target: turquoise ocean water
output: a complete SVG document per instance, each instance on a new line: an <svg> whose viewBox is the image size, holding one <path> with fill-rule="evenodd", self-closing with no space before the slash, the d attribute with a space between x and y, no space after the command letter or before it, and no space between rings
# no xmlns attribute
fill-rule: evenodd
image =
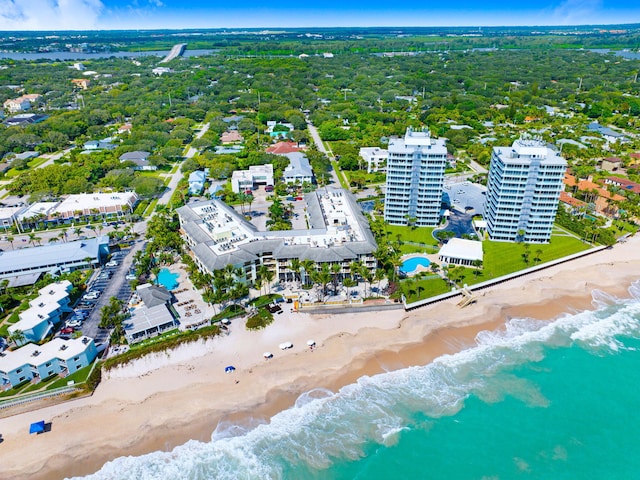
<svg viewBox="0 0 640 480"><path fill-rule="evenodd" d="M619 300L594 291L594 311L568 313L551 322L512 318L505 332L482 332L477 338L478 346L457 354L440 357L431 364L363 378L335 393L318 389L301 396L294 407L275 416L269 423L250 428L220 424L209 443L191 441L169 452L156 452L140 457L123 457L108 463L98 472L85 479L321 479L565 479L640 479L640 381L640 282L630 287L631 299Z"/></svg>

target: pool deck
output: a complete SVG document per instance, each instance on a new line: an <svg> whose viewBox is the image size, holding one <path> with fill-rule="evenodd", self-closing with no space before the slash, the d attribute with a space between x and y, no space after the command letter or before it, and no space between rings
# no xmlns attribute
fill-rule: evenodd
<svg viewBox="0 0 640 480"><path fill-rule="evenodd" d="M415 258L417 257L426 259L432 264L434 263L440 265L439 259L437 254L415 253L411 253L402 256L400 260L403 262L411 258ZM406 277L411 277L424 272L430 272L430 266L417 265L413 271L404 273L408 276Z"/></svg>

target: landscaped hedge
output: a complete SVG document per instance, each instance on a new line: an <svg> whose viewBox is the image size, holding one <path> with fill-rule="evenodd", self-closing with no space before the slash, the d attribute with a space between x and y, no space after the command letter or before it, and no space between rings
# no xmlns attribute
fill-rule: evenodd
<svg viewBox="0 0 640 480"><path fill-rule="evenodd" d="M126 364L136 359L141 358L148 354L158 352L164 352L183 344L193 342L203 338L213 337L219 335L221 329L217 326L212 326L206 327L193 331L189 330L175 336L169 338L165 341L149 345L149 346L128 351L115 357L108 358L104 363L103 368L107 371L115 367Z"/></svg>
<svg viewBox="0 0 640 480"><path fill-rule="evenodd" d="M259 309L258 313L249 318L246 323L246 328L249 330L257 330L262 329L269 325L273 322L273 316L268 310L264 309Z"/></svg>

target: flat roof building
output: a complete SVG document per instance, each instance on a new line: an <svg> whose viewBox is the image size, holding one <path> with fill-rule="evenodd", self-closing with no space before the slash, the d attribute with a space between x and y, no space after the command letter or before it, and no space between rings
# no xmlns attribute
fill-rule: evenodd
<svg viewBox="0 0 640 480"><path fill-rule="evenodd" d="M398 225L434 226L439 223L441 210L444 175L446 164L447 151L444 139L432 139L428 131L415 131L409 126L404 137L390 139L388 147L387 173L385 199L385 208L384 219L391 224Z"/></svg>
<svg viewBox="0 0 640 480"><path fill-rule="evenodd" d="M350 262L361 261L370 269L376 268L376 261L373 255L377 246L369 225L353 195L345 190L327 187L305 195L307 229L282 231L260 231L236 211L219 200L192 203L176 209L179 216L182 234L188 247L194 253L194 261L202 271L212 274L230 264L243 269L245 277L254 281L257 277L257 267L263 264L273 271L279 280L292 280L296 274L291 268L291 260L312 260L318 269L322 263L336 263L342 266L341 274L348 274Z"/></svg>
<svg viewBox="0 0 640 480"><path fill-rule="evenodd" d="M483 257L482 242L456 238L452 238L445 244L441 248L438 254L440 261L444 263L467 266L473 266L476 261L483 262Z"/></svg>
<svg viewBox="0 0 640 480"><path fill-rule="evenodd" d="M0 252L0 279L10 279L35 273L49 273L56 275L61 272L70 271L100 264L109 252L108 245L109 240L107 235L95 238L24 248L10 251Z"/></svg>
<svg viewBox="0 0 640 480"><path fill-rule="evenodd" d="M515 141L511 147L494 147L488 176L486 200L484 208L488 234L492 240L507 241L522 241L530 243L545 243L549 241L558 206L560 193L563 189L563 181L567 163L556 151L548 147L543 141L526 136Z"/></svg>
<svg viewBox="0 0 640 480"><path fill-rule="evenodd" d="M386 167L389 151L378 147L361 147L359 153L360 157L367 163L367 173L378 172L386 172Z"/></svg>
<svg viewBox="0 0 640 480"><path fill-rule="evenodd" d="M246 190L252 190L257 185L274 185L273 170L273 165L269 164L264 165L250 166L248 170L238 170L233 172L231 180L232 190L235 193L243 192Z"/></svg>

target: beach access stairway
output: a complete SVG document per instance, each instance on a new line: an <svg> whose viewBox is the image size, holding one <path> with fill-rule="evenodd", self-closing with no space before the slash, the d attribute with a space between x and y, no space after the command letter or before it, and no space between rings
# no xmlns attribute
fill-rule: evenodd
<svg viewBox="0 0 640 480"><path fill-rule="evenodd" d="M558 259L515 272L470 286L466 286L461 290L457 289L443 294L409 303L403 299L404 308L408 311L455 297L465 295L462 290L466 290L470 293L502 283L517 278L558 265L583 257L602 251L611 247L603 246L599 246L586 250ZM462 307L469 305L474 302L465 303L464 299L458 305Z"/></svg>

